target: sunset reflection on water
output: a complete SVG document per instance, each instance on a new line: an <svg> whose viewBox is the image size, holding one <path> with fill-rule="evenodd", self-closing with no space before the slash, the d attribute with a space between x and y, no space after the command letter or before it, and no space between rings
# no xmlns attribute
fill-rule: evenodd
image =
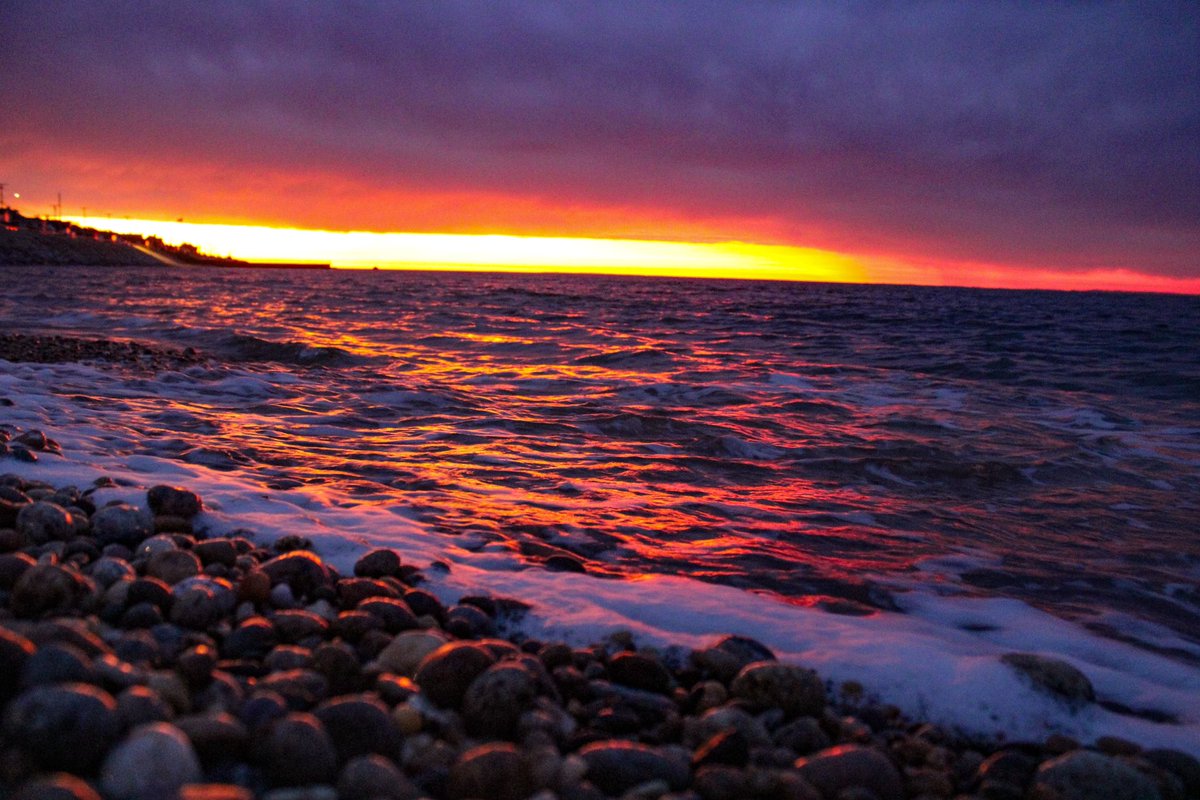
<svg viewBox="0 0 1200 800"><path fill-rule="evenodd" d="M151 454L252 475L270 492L298 488L334 503L393 507L446 534L464 549L506 549L539 566L555 555L572 557L594 574L678 573L796 598L824 596L885 608L910 579L960 592L1021 591L1036 602L1083 608L1089 592L1118 592L1130 606L1191 574L1190 545L1180 537L1199 501L1177 478L1195 458L1186 431L1196 403L1184 385L1151 377L1178 374L1196 331L1133 327L1134 311L1109 307L1144 299L789 284L399 273L180 273L149 270L125 278L97 272L79 286L94 299L89 312L49 309L43 322L196 348L214 357L205 367L130 380L119 397L94 397L95 408L110 412L129 455ZM16 299L3 309L13 320L48 301ZM1143 318L1191 319L1175 308ZM1059 589L1069 579L1082 587L1068 600ZM1190 304L1188 298L1156 298L1154 304Z"/></svg>

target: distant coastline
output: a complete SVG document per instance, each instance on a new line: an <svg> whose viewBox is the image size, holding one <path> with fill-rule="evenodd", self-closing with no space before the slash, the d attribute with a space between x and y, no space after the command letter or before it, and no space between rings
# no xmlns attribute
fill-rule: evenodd
<svg viewBox="0 0 1200 800"><path fill-rule="evenodd" d="M190 244L170 245L159 238L132 234L121 234L77 225L61 220L24 216L14 208L0 208L0 266L137 266L204 267L243 269L331 269L330 263L288 262L253 262L207 254Z"/></svg>

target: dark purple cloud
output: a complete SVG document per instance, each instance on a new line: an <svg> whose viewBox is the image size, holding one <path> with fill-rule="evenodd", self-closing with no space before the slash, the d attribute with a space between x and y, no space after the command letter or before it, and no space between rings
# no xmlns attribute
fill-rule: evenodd
<svg viewBox="0 0 1200 800"><path fill-rule="evenodd" d="M932 256L1084 267L1125 266L1176 275L1200 276L1200 6L1193 3L971 3L958 0L898 3L672 2L548 3L492 2L176 4L7 2L0 7L0 156L48 146L113 159L213 165L248 176L294 170L336 175L366 187L490 192L585 206L656 207L681 217L764 220L783 238L855 249L903 248Z"/></svg>

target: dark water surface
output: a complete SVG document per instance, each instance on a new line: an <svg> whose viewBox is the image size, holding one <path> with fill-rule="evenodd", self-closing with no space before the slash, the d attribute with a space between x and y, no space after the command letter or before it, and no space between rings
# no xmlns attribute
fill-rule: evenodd
<svg viewBox="0 0 1200 800"><path fill-rule="evenodd" d="M1200 300L1186 297L565 276L516 276L438 273L0 268L0 329L120 337L196 348L216 357L208 366L152 376L129 374L77 402L94 406L107 424L137 432L144 452L251 474L275 489L317 482L355 502L402 502L427 524L481 545L501 538L536 562L561 550L577 555L592 571L678 573L779 594L803 604L820 595L887 608L913 584L1017 598L1151 648L1166 628L1187 644L1200 642Z"/></svg>

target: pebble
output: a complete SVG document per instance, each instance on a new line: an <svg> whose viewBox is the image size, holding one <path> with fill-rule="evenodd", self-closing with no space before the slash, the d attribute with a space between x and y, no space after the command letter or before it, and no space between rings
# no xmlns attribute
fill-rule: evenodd
<svg viewBox="0 0 1200 800"><path fill-rule="evenodd" d="M419 664L413 679L422 688L422 693L434 703L443 707L457 707L473 681L496 661L495 657L484 647L476 643L459 641L445 644L427 655Z"/></svg>
<svg viewBox="0 0 1200 800"><path fill-rule="evenodd" d="M881 800L905 800L904 783L896 767L888 757L878 750L858 745L840 745L797 760L794 765L802 778L826 796L831 798L853 787L862 787L870 790Z"/></svg>
<svg viewBox="0 0 1200 800"><path fill-rule="evenodd" d="M660 749L627 740L601 740L584 746L577 753L588 765L587 779L610 795L619 795L640 785L655 781L663 781L673 790L680 790L689 782L688 762L670 757Z"/></svg>
<svg viewBox="0 0 1200 800"><path fill-rule="evenodd" d="M203 509L203 504L199 495L187 489L165 485L156 485L147 492L147 499L150 509L157 515L175 516L187 519L199 514Z"/></svg>
<svg viewBox="0 0 1200 800"><path fill-rule="evenodd" d="M262 564L261 569L269 578L273 586L283 583L287 584L296 597L310 597L317 589L332 586L332 577L329 570L320 558L308 550L293 550L276 557Z"/></svg>
<svg viewBox="0 0 1200 800"><path fill-rule="evenodd" d="M140 542L153 534L153 526L151 517L139 508L125 503L118 503L101 508L91 517L92 534L100 545L119 544L135 548Z"/></svg>
<svg viewBox="0 0 1200 800"><path fill-rule="evenodd" d="M534 789L527 764L520 751L512 744L490 743L473 748L465 752L451 767L447 782L447 797L451 800L525 800Z"/></svg>
<svg viewBox="0 0 1200 800"><path fill-rule="evenodd" d="M387 759L375 754L357 756L347 762L339 776L337 784L338 797L342 800L352 800L358 798L373 798L377 800L415 800L421 796L421 792L403 772Z"/></svg>
<svg viewBox="0 0 1200 800"><path fill-rule="evenodd" d="M730 686L732 696L744 702L754 710L763 711L773 708L780 708L787 717L820 715L826 704L824 685L814 671L776 661L764 661L750 664L742 668Z"/></svg>
<svg viewBox="0 0 1200 800"><path fill-rule="evenodd" d="M1089 750L1077 750L1042 763L1034 776L1035 790L1058 800L1092 800L1097 797L1106 800L1161 800L1161 794L1153 780L1124 761Z"/></svg>
<svg viewBox="0 0 1200 800"><path fill-rule="evenodd" d="M23 750L45 769L67 771L85 774L97 765L119 734L120 724L115 701L107 692L88 684L70 683L35 687L18 695L5 710L3 721L4 738Z"/></svg>
<svg viewBox="0 0 1200 800"><path fill-rule="evenodd" d="M475 735L506 739L514 737L521 715L531 707L538 690L537 682L526 666L517 661L506 661L492 665L472 681L464 695L462 703L463 718L469 732Z"/></svg>
<svg viewBox="0 0 1200 800"><path fill-rule="evenodd" d="M35 544L43 544L50 541L60 541L70 539L75 533L75 526L69 513L63 507L51 502L39 501L23 505L16 516L15 529Z"/></svg>
<svg viewBox="0 0 1200 800"><path fill-rule="evenodd" d="M1029 653L1009 653L1001 657L1001 661L1017 671L1028 680L1039 690L1063 699L1068 703L1076 706L1094 702L1095 692L1090 680L1077 668L1062 660Z"/></svg>
<svg viewBox="0 0 1200 800"><path fill-rule="evenodd" d="M669 691L672 681L670 673L657 659L635 652L623 652L614 656L607 665L608 674L614 682L634 688L662 694Z"/></svg>
<svg viewBox="0 0 1200 800"><path fill-rule="evenodd" d="M742 636L725 636L707 647L692 653L692 660L698 667L710 673L718 680L727 684L746 666L755 662L776 660L770 649L753 639Z"/></svg>
<svg viewBox="0 0 1200 800"><path fill-rule="evenodd" d="M202 777L199 760L188 739L178 727L165 722L155 722L137 728L108 754L100 773L100 783L106 797L112 800L158 800L176 795L182 786L199 781Z"/></svg>
<svg viewBox="0 0 1200 800"><path fill-rule="evenodd" d="M20 789L10 796L10 800L101 800L100 795L89 784L77 777L68 773L56 773L50 775L40 776L24 784Z"/></svg>
<svg viewBox="0 0 1200 800"><path fill-rule="evenodd" d="M20 686L24 666L35 651L35 645L27 638L0 626L0 702L7 702Z"/></svg>
<svg viewBox="0 0 1200 800"><path fill-rule="evenodd" d="M333 741L318 719L310 714L293 712L277 722L271 727L263 744L261 763L268 777L277 785L290 786L330 783L335 779L337 767L337 752Z"/></svg>
<svg viewBox="0 0 1200 800"><path fill-rule="evenodd" d="M393 723L387 707L375 697L370 695L350 695L333 698L319 705L313 713L321 723L332 739L340 762L345 762L354 757L373 753L391 758L399 758L401 738Z"/></svg>
<svg viewBox="0 0 1200 800"><path fill-rule="evenodd" d="M184 550L175 549L156 553L149 558L146 567L146 574L152 577L159 578L169 585L174 585L185 579L200 574L202 567L200 560L194 553Z"/></svg>
<svg viewBox="0 0 1200 800"><path fill-rule="evenodd" d="M380 578L390 576L399 576L402 565L401 558L394 550L386 549L376 549L367 553L357 560L353 568L354 575L367 578Z"/></svg>
<svg viewBox="0 0 1200 800"><path fill-rule="evenodd" d="M17 617L34 618L56 613L68 613L78 608L82 600L97 588L90 580L72 570L52 564L37 564L24 571L13 587L10 599L10 609Z"/></svg>

